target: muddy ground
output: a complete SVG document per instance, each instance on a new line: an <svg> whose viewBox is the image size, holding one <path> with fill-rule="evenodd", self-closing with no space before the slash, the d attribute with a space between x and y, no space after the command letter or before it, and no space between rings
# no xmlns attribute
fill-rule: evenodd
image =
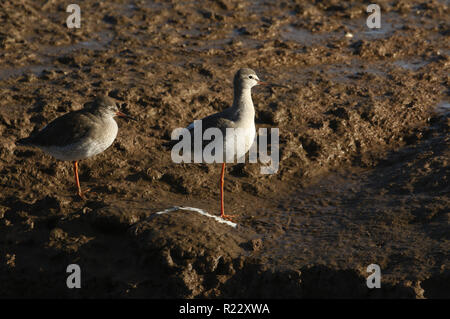
<svg viewBox="0 0 450 319"><path fill-rule="evenodd" d="M368 2L350 1L143 1L81 1L81 29L66 28L66 1L5 0L0 5L0 297L93 297L210 298L218 297L329 298L450 298L449 227L449 81L450 47L449 10L446 1L377 1L381 8L381 29L370 30L366 25ZM240 67L252 67L261 78L289 86L289 88L253 88L257 126L280 128L280 168L275 175L260 175L261 164L228 165L225 180L225 209L239 226L234 228L193 212L180 211L159 215L154 213L175 206L190 206L219 214L219 165L173 164L166 143L173 129L229 106L232 100L232 76ZM15 142L62 114L80 108L98 94L105 94L117 99L123 110L138 119L137 123L119 120L119 134L113 146L102 154L80 163L81 186L92 190L85 202L77 198L70 163L59 162L37 149L18 147ZM66 266L75 263L82 269L82 289L66 288ZM366 288L367 266L374 263L382 268L381 290Z"/></svg>

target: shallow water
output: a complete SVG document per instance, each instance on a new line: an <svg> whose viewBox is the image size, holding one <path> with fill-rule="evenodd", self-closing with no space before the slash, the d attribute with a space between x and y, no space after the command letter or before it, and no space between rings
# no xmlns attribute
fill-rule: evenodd
<svg viewBox="0 0 450 319"><path fill-rule="evenodd" d="M42 46L35 54L37 60L41 61L41 64L28 65L13 67L9 65L4 67L0 67L0 81L25 75L32 75L39 76L44 70L51 71L59 68L53 62L55 57L60 57L79 50L81 55L83 50L93 51L100 50L105 50L114 37L113 32L105 31L97 34L90 40L78 42L74 44L59 46Z"/></svg>
<svg viewBox="0 0 450 319"><path fill-rule="evenodd" d="M415 59L410 59L412 60L398 60L394 62L394 65L400 66L401 67L412 71L416 71L421 68L427 65L428 63L427 61L423 61Z"/></svg>
<svg viewBox="0 0 450 319"><path fill-rule="evenodd" d="M78 50L105 50L108 45L114 38L113 32L107 31L103 31L93 36L91 40L83 41L74 44L59 46L43 46L37 54L42 57L55 56L62 56Z"/></svg>
<svg viewBox="0 0 450 319"><path fill-rule="evenodd" d="M441 101L436 107L436 108L439 113L443 113L446 114L450 113L450 102L448 101Z"/></svg>

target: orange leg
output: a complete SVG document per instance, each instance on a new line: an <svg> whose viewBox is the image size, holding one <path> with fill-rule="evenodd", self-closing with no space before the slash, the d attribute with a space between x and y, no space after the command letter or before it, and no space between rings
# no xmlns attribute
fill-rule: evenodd
<svg viewBox="0 0 450 319"><path fill-rule="evenodd" d="M220 180L220 187L221 205L221 213L220 217L231 221L231 217L234 217L231 215L225 215L224 210L224 189L223 191L224 185L225 166L225 163L222 163L221 177Z"/></svg>
<svg viewBox="0 0 450 319"><path fill-rule="evenodd" d="M73 164L74 173L75 177L75 181L78 189L78 194L82 199L86 199L85 198L81 190L80 183L79 184L78 167L78 162L76 161L74 161Z"/></svg>

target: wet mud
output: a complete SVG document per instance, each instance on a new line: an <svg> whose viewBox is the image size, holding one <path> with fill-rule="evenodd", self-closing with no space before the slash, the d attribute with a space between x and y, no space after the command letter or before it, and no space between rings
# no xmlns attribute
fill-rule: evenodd
<svg viewBox="0 0 450 319"><path fill-rule="evenodd" d="M55 1L7 0L0 5L0 271L0 297L75 298L83 297L218 298L250 297L263 298L449 298L449 76L449 9L445 1L377 1L381 8L381 28L372 30L366 26L366 3L357 1L143 1L83 1L81 5L81 29L67 29L65 4ZM220 214L219 189L220 165L174 164L165 145L174 129L229 106L232 101L232 76L240 67L252 67L261 78L288 86L288 88L253 88L257 127L280 128L280 165L277 174L260 175L261 163L228 165L225 177L225 211L235 215L236 229L191 211L179 210L164 214L155 214L173 206L197 207L213 214ZM59 162L36 149L18 147L16 141L39 129L58 116L80 108L98 94L107 94L117 100L123 111L138 119L136 123L118 119L119 133L115 143L105 153L80 162L81 187L92 189L85 201L77 198L70 163ZM78 264L82 270L82 289L67 289L67 265ZM378 263L382 272L381 289L368 289L366 266Z"/></svg>

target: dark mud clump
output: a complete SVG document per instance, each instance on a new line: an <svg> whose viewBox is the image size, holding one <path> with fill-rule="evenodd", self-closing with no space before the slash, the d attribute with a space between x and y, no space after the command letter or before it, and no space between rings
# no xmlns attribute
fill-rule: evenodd
<svg viewBox="0 0 450 319"><path fill-rule="evenodd" d="M360 297L448 298L449 257L449 140L448 136L449 66L449 8L443 1L380 1L382 29L371 30L366 27L366 3L326 1L235 1L229 0L180 3L176 1L82 1L82 28L70 30L64 25L68 15L63 4L48 0L43 7L30 0L4 2L0 10L0 237L0 295L6 297ZM236 229L186 210L155 216L156 212L175 206L198 207L216 215L219 210L219 165L175 165L165 145L174 129L231 105L233 72L242 67L252 67L261 78L289 86L285 88L254 88L257 126L280 128L280 168L275 175L260 175L260 164L228 165L225 184L225 208L228 214L235 214ZM70 164L56 161L38 150L19 147L14 143L58 116L80 108L94 96L103 92L118 100L122 110L139 119L137 123L119 121L119 135L112 147L103 153L80 163L81 184L93 191L85 202L77 199ZM82 268L82 289L68 289L66 267L74 262ZM382 289L366 288L367 265L378 263L382 272Z"/></svg>
<svg viewBox="0 0 450 319"><path fill-rule="evenodd" d="M201 295L207 297L220 296L223 283L228 281L242 266L242 258L257 250L261 241L253 231L239 227L235 229L228 225L210 221L206 218L194 212L179 211L160 215L154 215L148 220L139 223L129 230L139 252L139 262L154 266L147 270L154 275L158 273L167 280L167 284L155 290L161 283L148 281L145 285L150 295L154 297L163 296L174 296L193 297Z"/></svg>

